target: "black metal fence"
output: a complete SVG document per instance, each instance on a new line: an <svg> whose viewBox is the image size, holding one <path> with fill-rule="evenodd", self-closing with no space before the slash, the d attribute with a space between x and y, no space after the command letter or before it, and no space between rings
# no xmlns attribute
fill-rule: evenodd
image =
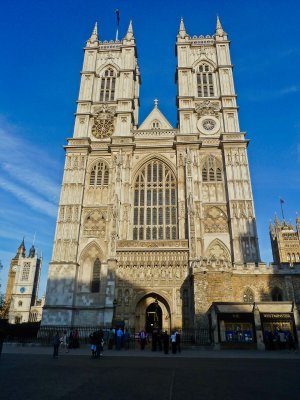
<svg viewBox="0 0 300 400"><path fill-rule="evenodd" d="M52 345L54 335L58 332L61 336L65 330L67 333L67 337L69 337L70 333L77 331L79 341L79 345L86 345L90 343L90 335L94 332L102 329L104 334L105 347L115 347L115 339L108 327L94 326L42 326L38 329L28 331L24 335L25 330L17 329L14 333L12 330L8 336L7 334L5 341L7 342L30 343L34 343L42 345ZM181 348L187 348L197 346L211 346L211 335L209 329L202 328L202 329L179 330L181 341ZM130 329L127 336L123 335L122 347L130 349L139 349L140 345L139 336L138 332L133 329ZM151 347L152 340L152 336L150 332L147 336L147 347Z"/></svg>

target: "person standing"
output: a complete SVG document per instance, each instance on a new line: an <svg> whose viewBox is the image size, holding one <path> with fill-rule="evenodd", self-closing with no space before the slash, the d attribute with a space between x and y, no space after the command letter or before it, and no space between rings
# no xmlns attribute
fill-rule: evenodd
<svg viewBox="0 0 300 400"><path fill-rule="evenodd" d="M120 326L119 329L118 329L116 334L117 338L116 336L117 341L116 346L116 350L121 350L122 339L123 337L123 332Z"/></svg>
<svg viewBox="0 0 300 400"><path fill-rule="evenodd" d="M100 358L100 355L101 357L103 352L104 338L104 334L102 329L101 329L95 333L96 350L96 354L95 356L96 358Z"/></svg>
<svg viewBox="0 0 300 400"><path fill-rule="evenodd" d="M67 331L65 330L64 329L63 334L61 338L61 342L62 346L65 350L66 353L70 352L69 351L68 344L68 340Z"/></svg>
<svg viewBox="0 0 300 400"><path fill-rule="evenodd" d="M178 331L176 331L176 347L178 352L181 353L181 337Z"/></svg>
<svg viewBox="0 0 300 400"><path fill-rule="evenodd" d="M171 336L171 340L172 352L174 354L176 354L177 349L176 346L176 332L173 332Z"/></svg>
<svg viewBox="0 0 300 400"><path fill-rule="evenodd" d="M108 349L111 350L112 350L115 342L115 329L113 328L112 327L109 333L108 345Z"/></svg>
<svg viewBox="0 0 300 400"><path fill-rule="evenodd" d="M130 344L130 334L128 330L129 329L125 329L124 334L124 348L127 350L129 350Z"/></svg>
<svg viewBox="0 0 300 400"><path fill-rule="evenodd" d="M57 331L55 335L53 337L53 358L58 358L58 356L59 346L61 342L60 339L59 332Z"/></svg>
<svg viewBox="0 0 300 400"><path fill-rule="evenodd" d="M170 339L168 334L167 331L165 331L162 336L163 344L164 353L167 354L169 353L169 341Z"/></svg>
<svg viewBox="0 0 300 400"><path fill-rule="evenodd" d="M141 348L141 350L144 350L145 348L147 336L145 331L143 330L139 332L139 336Z"/></svg>

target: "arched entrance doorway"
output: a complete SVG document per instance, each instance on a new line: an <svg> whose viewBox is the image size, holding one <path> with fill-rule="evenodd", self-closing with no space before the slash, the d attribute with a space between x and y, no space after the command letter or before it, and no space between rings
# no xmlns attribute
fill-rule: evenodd
<svg viewBox="0 0 300 400"><path fill-rule="evenodd" d="M144 328L147 332L152 332L154 325L156 319L156 323L160 329L170 331L171 323L171 312L170 307L166 299L157 293L149 293L140 298L137 303L135 311L135 324L134 322L135 331L138 332Z"/></svg>
<svg viewBox="0 0 300 400"><path fill-rule="evenodd" d="M162 310L158 303L157 298L156 301L155 301L148 306L146 310L146 314L145 318L146 320L146 324L145 329L146 327L146 332L152 333L153 329L157 329L161 330L162 328Z"/></svg>

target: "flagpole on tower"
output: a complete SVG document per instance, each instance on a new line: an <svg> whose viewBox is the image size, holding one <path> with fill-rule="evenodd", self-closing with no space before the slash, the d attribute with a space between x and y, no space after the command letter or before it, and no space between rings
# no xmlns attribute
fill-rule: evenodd
<svg viewBox="0 0 300 400"><path fill-rule="evenodd" d="M280 199L281 211L283 220L285 220L284 215L283 208L282 203L283 205L284 201L281 197Z"/></svg>
<svg viewBox="0 0 300 400"><path fill-rule="evenodd" d="M118 32L119 28L120 16L119 11L117 8L115 11L117 18L117 23L116 38L116 42L118 39Z"/></svg>

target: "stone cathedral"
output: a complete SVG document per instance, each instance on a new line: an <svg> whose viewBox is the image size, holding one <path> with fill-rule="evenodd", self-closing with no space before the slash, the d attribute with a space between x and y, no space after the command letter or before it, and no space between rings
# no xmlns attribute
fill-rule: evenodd
<svg viewBox="0 0 300 400"><path fill-rule="evenodd" d="M273 270L260 262L260 258L247 153L248 140L240 129L228 37L217 17L216 32L211 36L189 36L182 19L176 41L177 126L173 127L159 109L158 101L154 100L153 110L140 125L138 119L140 102L139 93L141 78L138 64L136 43L131 22L123 41L99 41L97 25L86 43L73 137L68 140L63 179L52 258L50 265L42 326L111 326L113 320L123 321L127 327L137 330L153 326L153 313L157 316L161 328L165 330L190 328L209 325L208 311L215 302L251 303L271 299L271 287L280 290L287 301L289 292Z"/></svg>

